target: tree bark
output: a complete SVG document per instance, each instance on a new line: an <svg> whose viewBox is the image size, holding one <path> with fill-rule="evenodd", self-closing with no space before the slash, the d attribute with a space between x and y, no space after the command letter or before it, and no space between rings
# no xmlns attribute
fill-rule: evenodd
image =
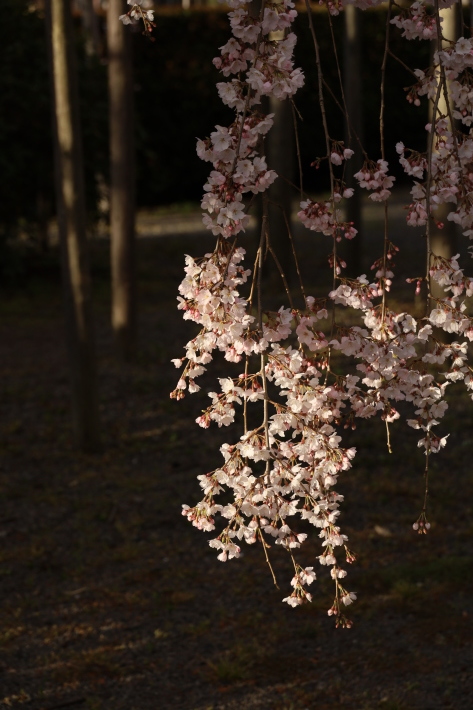
<svg viewBox="0 0 473 710"><path fill-rule="evenodd" d="M455 223L447 220L448 213L452 211L452 203L440 205L434 214L436 219L444 224L443 229L438 229L432 223L431 240L431 249L433 253L446 259L450 259L457 251L457 227ZM459 36L459 6L455 5L450 8L440 9L440 15L443 19L442 32L447 41L442 45L449 46L448 40L456 41ZM434 298L444 298L445 294L443 286L441 286L434 280L432 280L431 287L431 292ZM445 115L448 115L448 109L445 99L444 93L442 91L438 106L438 112ZM432 114L432 104L430 104L430 110ZM451 130L455 130L455 126L451 126ZM437 47L431 47L433 51Z"/></svg>
<svg viewBox="0 0 473 710"><path fill-rule="evenodd" d="M110 147L110 223L111 245L112 301L112 324L119 353L123 359L130 360L134 352L136 336L135 257L134 137L131 37L127 29L117 18L127 10L125 0L109 0L107 23L109 101Z"/></svg>
<svg viewBox="0 0 473 710"><path fill-rule="evenodd" d="M72 385L73 425L76 443L83 451L95 451L100 448L99 415L90 277L85 221L85 206L81 135L73 31L69 0L48 0L47 6L50 59L54 99L53 124L55 151L56 185L58 220L62 260L62 272L65 300L66 327Z"/></svg>
<svg viewBox="0 0 473 710"><path fill-rule="evenodd" d="M86 41L85 46L86 52L89 57L94 56L100 56L101 52L101 43L98 19L94 9L93 0L75 0L76 5L81 13L82 21L86 36Z"/></svg>

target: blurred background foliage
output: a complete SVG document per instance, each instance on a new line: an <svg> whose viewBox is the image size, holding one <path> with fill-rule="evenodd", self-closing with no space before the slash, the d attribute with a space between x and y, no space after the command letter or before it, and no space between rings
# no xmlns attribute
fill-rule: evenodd
<svg viewBox="0 0 473 710"><path fill-rule="evenodd" d="M137 199L139 207L199 200L209 167L196 157L195 138L208 136L215 124L228 124L233 114L220 101L214 84L221 79L211 60L230 36L225 9L203 8L186 12L168 9L157 14L153 43L137 32L134 36L134 68L137 162ZM2 178L0 204L0 275L3 281L18 278L25 269L28 253L45 251L47 223L55 215L50 90L44 22L41 12L33 10L28 0L2 0L3 18L0 27L0 171ZM86 55L81 24L77 18L77 45L88 214L91 227L99 215L101 192L108 179L107 79L105 61ZM306 190L317 192L327 188L325 170L315 171L309 164L325 152L317 93L317 79L312 40L303 11L295 23L298 39L296 61L304 70L307 82L296 98L296 105L304 119L299 128ZM379 104L380 66L384 43L386 15L383 10L362 13L362 69L365 148L372 159L379 159ZM388 91L386 117L387 156L393 173L402 179L394 149L396 142L407 135L411 137L409 147L423 149L425 142L426 107L416 108L403 99L403 88L413 83L413 78L397 61L389 60L387 73ZM338 87L337 68L326 14L318 11L316 20L325 77L332 87ZM409 66L423 68L428 64L428 43L405 42L394 29L391 49ZM343 117L334 102L328 97L327 107L331 135L343 140ZM343 23L335 18L334 25L341 64ZM20 236L22 248L11 248Z"/></svg>

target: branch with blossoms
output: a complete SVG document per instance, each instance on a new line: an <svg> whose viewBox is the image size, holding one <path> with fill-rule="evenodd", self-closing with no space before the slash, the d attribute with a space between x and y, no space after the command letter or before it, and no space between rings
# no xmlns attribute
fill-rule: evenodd
<svg viewBox="0 0 473 710"><path fill-rule="evenodd" d="M183 516L203 531L221 530L209 543L222 562L239 557L242 543L261 543L268 563L270 543L286 549L293 562L292 592L283 600L293 607L312 601L307 589L317 578L313 568L295 559L307 538L298 521L305 521L317 530L321 545L318 563L329 568L336 592L328 612L339 626L352 626L344 611L357 597L345 588L346 564L356 560L339 525L341 495L336 492L338 477L350 469L357 450L343 447L340 429L355 426L355 419L379 416L385 423L390 451L390 425L400 418L399 402L409 402L413 411L406 424L419 431L418 445L425 453L425 488L422 509L412 528L425 534L430 527L427 515L430 458L446 445L448 436L436 432L448 406L445 398L449 383L463 381L473 397L473 370L468 363L468 342L473 340L473 322L465 300L473 294L473 281L460 265L459 254L449 259L432 253L430 234L439 206L450 205L448 219L459 225L465 237L473 237L473 101L472 97L473 39L443 42L439 3L417 2L401 7L391 0L388 9L380 91L380 156L366 157L355 176L358 190L367 190L372 201L383 204L385 221L379 254L372 263L373 277L346 278L345 263L336 252L340 240L356 238L357 226L343 219L343 200L352 198L353 190L344 188L343 171L354 150L331 134L325 112L326 87L318 41L318 23L306 3L319 81L319 100L326 151L315 163L328 162L332 195L328 200L315 200L303 195L298 216L308 230L331 237L333 245L329 260L334 286L323 300L306 294L301 284L304 307L298 309L291 300L274 311L263 311L263 267L265 259L275 258L267 221L267 190L278 177L265 158L264 140L273 125L273 115L262 112L262 97L290 100L305 81L302 71L294 66L293 53L296 37L290 28L297 14L291 1L263 2L257 15L245 0L229 0L232 35L213 62L225 79L216 86L222 101L235 112L229 126L217 126L208 138L197 141L198 156L212 165L202 201L204 225L217 237L214 250L197 259L187 255L178 306L184 318L200 325L200 332L185 345L185 356L172 361L182 372L171 397L178 399L201 389L196 382L219 351L229 363L242 364L237 377L221 377L218 391L208 393L211 403L196 420L201 427L226 426L237 420L238 408L243 409L241 438L221 446L222 465L198 478L204 497L194 506L183 505ZM418 82L407 91L407 101L417 106L426 98L432 103L432 117L426 129L426 147L407 148L402 141L395 146L403 169L414 181L406 226L425 226L426 273L407 279L426 303L423 317L393 310L389 297L400 252L390 237L389 203L395 181L385 157L384 105L386 65L390 56L389 37L396 27L407 40L437 41L432 67L411 71ZM244 265L245 251L237 241L249 224L248 203L261 192L263 201L262 229L255 262L249 269ZM323 0L330 17L343 11L343 1ZM381 4L380 0L353 0L360 10ZM431 286L435 281L445 294L435 298ZM440 113L440 96L446 96L447 115ZM223 492L231 493L231 502L219 503ZM455 0L441 0L442 8L453 6ZM441 330L450 335L445 343L438 334ZM336 104L346 113L343 100ZM353 311L359 315L353 326ZM350 308L349 322L343 317Z"/></svg>
<svg viewBox="0 0 473 710"><path fill-rule="evenodd" d="M130 25L138 23L142 20L144 29L143 35L144 34L154 41L154 38L150 36L156 25L154 21L154 11L152 8L152 2L149 0L127 0L127 4L131 6L130 10L126 13L119 16L119 20L125 25Z"/></svg>

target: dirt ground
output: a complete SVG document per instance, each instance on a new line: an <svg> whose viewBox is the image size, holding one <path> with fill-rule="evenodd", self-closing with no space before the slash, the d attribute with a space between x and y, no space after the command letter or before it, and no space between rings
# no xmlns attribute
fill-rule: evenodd
<svg viewBox="0 0 473 710"><path fill-rule="evenodd" d="M336 630L326 611L332 601L332 586L320 567L312 605L293 609L280 601L289 591L290 567L284 551L270 551L281 590L275 589L261 549L247 546L241 559L221 564L207 544L205 535L190 526L180 514L181 504L198 501L197 475L213 469L220 463L219 445L238 436L237 431L201 430L194 422L207 398L198 394L177 403L168 398L178 374L169 359L179 356L193 329L176 311L176 288L182 276L183 253L202 254L211 246L207 236L187 236L139 240L140 332L138 357L134 365L120 365L115 358L109 324L108 245L104 239L92 244L104 453L88 457L73 450L70 426L67 361L64 343L60 283L56 267L31 276L23 287L6 291L0 297L0 480L1 608L0 631L0 707L30 710L254 710L424 710L473 708L472 436L473 406L458 390L444 428L451 433L447 450L435 459L431 487L431 534L419 537L411 529L423 502L422 456L416 448L416 435L400 424L393 427L393 456L387 453L381 422L361 426L348 440L361 452L338 488L346 495L341 521L359 558L350 571L348 588L358 593L351 630ZM313 564L319 539L312 534L302 556L306 564Z"/></svg>

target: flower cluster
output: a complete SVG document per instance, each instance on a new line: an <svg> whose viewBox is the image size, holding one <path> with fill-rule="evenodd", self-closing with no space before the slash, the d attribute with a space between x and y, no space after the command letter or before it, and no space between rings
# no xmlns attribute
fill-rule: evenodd
<svg viewBox="0 0 473 710"><path fill-rule="evenodd" d="M154 22L154 13L151 0L127 0L127 4L131 6L131 9L126 13L119 16L119 20L125 25L135 24L140 21L143 21L144 30L144 34L150 34L156 26Z"/></svg>
<svg viewBox="0 0 473 710"><path fill-rule="evenodd" d="M403 10L391 20L391 23L403 30L402 36L409 40L414 39L420 39L432 40L437 38L437 26L441 23L442 19L437 17L430 7L425 3L419 0Z"/></svg>
<svg viewBox="0 0 473 710"><path fill-rule="evenodd" d="M447 84L440 87L438 72L416 70L419 81L415 88L416 96L426 95L434 101L440 89L447 92L452 103L452 118L457 119L465 126L465 130L459 131L452 125L449 116L436 116L434 121L426 126L427 132L433 134L433 150L430 156L413 151L407 151L402 142L396 145L400 157L400 161L407 174L423 182L416 182L411 190L413 201L409 207L407 223L412 226L424 225L427 221L427 196L430 208L430 216L434 215L439 206L451 203L455 206L446 218L459 225L466 236L473 237L473 210L471 196L473 189L473 174L471 167L473 156L473 138L467 130L473 124L473 93L471 89L471 71L473 67L473 41L462 37L448 48L436 52L434 58L435 66L443 72ZM427 181L429 185L429 195L427 195Z"/></svg>
<svg viewBox="0 0 473 710"><path fill-rule="evenodd" d="M416 178L422 179L427 168L427 162L426 155L415 151L406 149L402 142L398 142L396 145L396 151L400 156L399 161L407 174Z"/></svg>
<svg viewBox="0 0 473 710"><path fill-rule="evenodd" d="M343 235L346 239L352 239L356 236L357 232L352 223L342 221L342 213L338 210L333 210L333 206L331 202L319 203L308 200L300 203L301 210L298 214L299 220L309 229L333 237L339 242ZM346 190L342 192L344 197L351 197L352 190ZM335 194L340 195L340 193Z"/></svg>
<svg viewBox="0 0 473 710"><path fill-rule="evenodd" d="M448 437L437 429L447 409L446 392L452 382L464 381L473 398L473 371L468 362L468 343L473 340L473 320L468 316L466 298L473 296L473 281L460 266L458 254L450 259L427 252L427 274L407 280L415 283L417 295L426 283L426 309L422 318L389 309L387 300L394 278L394 258L399 250L385 235L382 255L372 263L373 279L364 274L353 280L340 276L344 263L336 253L336 241L356 236L357 230L336 205L354 192L333 175L354 153L326 133L327 154L315 162L328 161L332 187L330 200L303 199L298 217L308 229L333 237L333 288L324 300L304 295L304 308L285 307L265 312L261 305L261 273L263 257L270 249L264 229L253 271L243 267L245 250L238 246L236 236L248 226L245 196L265 192L276 178L263 156L263 138L272 127L272 116L259 112L261 97L290 98L303 83L302 72L293 66L294 35L288 30L296 14L292 2L265 3L256 17L244 0L229 0L232 36L213 63L227 80L217 85L221 100L236 112L230 127L217 126L206 140L197 141L198 156L212 165L202 202L204 224L218 237L215 250L200 259L187 258L178 307L202 329L186 346L186 356L173 361L183 372L171 396L178 399L199 389L195 381L218 350L228 362L241 363L239 375L220 378L218 390L209 392L210 403L196 421L201 427L226 426L238 420L238 408L242 409L242 434L220 448L223 461L217 469L198 477L204 498L194 506L183 505L183 515L202 531L215 531L218 517L223 522L209 545L217 550L220 562L239 557L241 542L262 544L266 555L273 545L285 548L294 564L291 593L283 600L293 607L312 601L307 589L316 579L313 567L302 567L294 558L313 525L322 545L317 561L329 571L335 585L335 598L328 612L340 626L352 626L344 611L357 597L345 588L345 564L355 561L339 523L341 496L336 490L339 476L350 469L357 451L343 446L340 429L354 426L355 419L379 416L386 424L389 445L389 425L400 418L399 402L407 403L413 409L407 424L419 432L418 444L425 454L427 472L429 457L444 448ZM449 219L460 224L465 235L473 236L473 160L471 72L473 65L473 41L462 39L435 54L436 68L415 72L418 81L407 96L416 105L424 95L438 105L438 92L448 77L454 107L452 115L464 124L460 133L436 109L427 128L430 148L425 153L408 148L400 141L396 147L405 172L415 179L407 220L409 225L429 225L439 204L452 203ZM436 38L440 20L432 5L415 1L392 20L408 39ZM395 177L389 176L383 148L379 161L366 160L355 176L359 188L367 189L374 203L389 200ZM425 505L413 529L425 534L429 529ZM342 2L325 2L331 14L339 13ZM354 5L364 8L378 4L378 0L356 0ZM442 297L434 298L430 284L435 283L445 291ZM345 309L352 309L347 320L339 324ZM448 343L438 337L441 330L449 334ZM253 303L257 289L258 308Z"/></svg>
<svg viewBox="0 0 473 710"><path fill-rule="evenodd" d="M205 186L206 194L202 201L202 207L206 212L203 217L204 224L213 234L229 238L244 230L248 221L243 200L243 194L264 192L278 177L274 171L268 170L265 158L259 151L260 140L272 127L272 115L263 115L255 108L260 104L262 96L273 96L279 99L291 97L303 84L304 78L300 69L294 68L292 56L297 37L289 31L283 39L276 41L272 38L274 32L286 32L297 14L291 1L285 0L280 3L266 3L258 17L254 17L243 0L232 0L228 3L233 9L229 14L233 37L220 49L221 55L214 59L214 64L226 78L236 75L234 79L216 84L223 103L236 110L236 119L229 128L218 126L208 139L198 141L197 152L201 159L211 162L214 168Z"/></svg>
<svg viewBox="0 0 473 710"><path fill-rule="evenodd" d="M366 161L360 171L355 174L355 177L358 181L360 187L373 191L368 197L375 202L385 201L391 194L390 188L394 185L395 178L388 175L388 163L384 160L379 160L375 163L372 161Z"/></svg>

